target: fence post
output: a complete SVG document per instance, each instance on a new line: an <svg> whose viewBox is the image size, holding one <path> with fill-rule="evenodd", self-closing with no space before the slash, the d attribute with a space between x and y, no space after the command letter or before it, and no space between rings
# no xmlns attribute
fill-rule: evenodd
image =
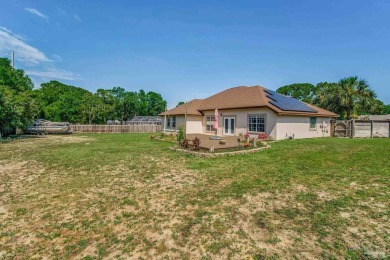
<svg viewBox="0 0 390 260"><path fill-rule="evenodd" d="M335 135L335 130L336 120L332 120L331 119L330 124L331 137L334 137Z"/></svg>
<svg viewBox="0 0 390 260"><path fill-rule="evenodd" d="M371 123L370 135L370 138L373 138L373 120L371 120L370 124Z"/></svg>

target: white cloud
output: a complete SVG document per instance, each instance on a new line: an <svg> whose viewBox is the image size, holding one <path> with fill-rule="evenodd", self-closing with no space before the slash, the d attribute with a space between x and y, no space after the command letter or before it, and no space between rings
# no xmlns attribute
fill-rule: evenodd
<svg viewBox="0 0 390 260"><path fill-rule="evenodd" d="M74 14L74 18L79 22L82 22L81 18L76 14Z"/></svg>
<svg viewBox="0 0 390 260"><path fill-rule="evenodd" d="M52 59L48 58L48 56L44 53L38 49L30 45L25 41L23 37L14 33L10 30L4 27L0 27L0 53L9 53L12 49L15 53L15 61L20 64L21 67L27 67L26 74L43 78L57 79L68 80L73 80L77 77L72 72L56 68L53 63L62 61L62 58L58 54L51 55Z"/></svg>
<svg viewBox="0 0 390 260"><path fill-rule="evenodd" d="M52 56L54 60L54 61L58 61L58 62L62 61L62 57L56 54L53 54Z"/></svg>
<svg viewBox="0 0 390 260"><path fill-rule="evenodd" d="M61 8L57 7L56 8L57 10L56 14L64 17L68 19L73 19L79 22L82 22L82 20L78 14L76 13L73 14L69 13L65 10Z"/></svg>
<svg viewBox="0 0 390 260"><path fill-rule="evenodd" d="M23 63L24 65L29 66L37 65L43 62L50 62L51 60L42 52L36 48L26 43L22 37L14 33L10 30L4 27L0 27L0 50L7 51L14 50L17 56L19 61Z"/></svg>
<svg viewBox="0 0 390 260"><path fill-rule="evenodd" d="M36 9L32 8L26 8L28 7L24 8L24 10L30 13L40 17L46 20L48 20L48 16L45 15Z"/></svg>
<svg viewBox="0 0 390 260"><path fill-rule="evenodd" d="M11 34L15 37L21 40L22 40L26 39L22 36L14 33L10 30L5 27L0 26L0 31L3 31L9 34Z"/></svg>
<svg viewBox="0 0 390 260"><path fill-rule="evenodd" d="M59 69L53 67L51 68L46 68L46 70L41 71L40 69L39 71L33 70L28 70L27 69L26 74L33 76L36 76L44 78L54 79L69 80L73 80L76 78L74 74L74 73L65 70Z"/></svg>

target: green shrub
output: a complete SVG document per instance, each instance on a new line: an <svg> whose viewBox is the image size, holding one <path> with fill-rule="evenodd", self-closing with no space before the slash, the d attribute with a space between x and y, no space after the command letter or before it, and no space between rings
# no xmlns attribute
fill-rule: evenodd
<svg viewBox="0 0 390 260"><path fill-rule="evenodd" d="M179 125L178 129L177 140L180 144L184 139L184 127L183 125Z"/></svg>

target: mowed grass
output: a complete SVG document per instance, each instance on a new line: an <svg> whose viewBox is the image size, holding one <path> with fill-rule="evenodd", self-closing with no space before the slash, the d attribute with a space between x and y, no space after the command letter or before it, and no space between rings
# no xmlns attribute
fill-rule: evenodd
<svg viewBox="0 0 390 260"><path fill-rule="evenodd" d="M230 157L206 158L194 157L169 150L170 143L150 140L148 134L91 134L86 135L52 136L45 138L23 140L0 145L0 259L50 258L71 259L131 258L232 259L247 258L251 259L278 258L316 259L321 258L378 259L390 257L390 139L316 139L273 142L271 149L257 153Z"/></svg>

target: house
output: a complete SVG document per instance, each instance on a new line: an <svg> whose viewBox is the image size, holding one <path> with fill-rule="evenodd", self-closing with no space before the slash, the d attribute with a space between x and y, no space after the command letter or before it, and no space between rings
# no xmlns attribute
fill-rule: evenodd
<svg viewBox="0 0 390 260"><path fill-rule="evenodd" d="M215 109L218 109L218 124L217 135L222 136L235 136L248 134L253 137L263 133L276 140L291 138L305 138L326 137L330 137L330 120L339 116L334 113L283 95L271 90L258 86L247 87L245 86L231 88L204 99L196 99L160 114L162 118L163 131L176 131L180 125L183 125L187 134L204 134L215 135L215 129L213 128L215 117Z"/></svg>

